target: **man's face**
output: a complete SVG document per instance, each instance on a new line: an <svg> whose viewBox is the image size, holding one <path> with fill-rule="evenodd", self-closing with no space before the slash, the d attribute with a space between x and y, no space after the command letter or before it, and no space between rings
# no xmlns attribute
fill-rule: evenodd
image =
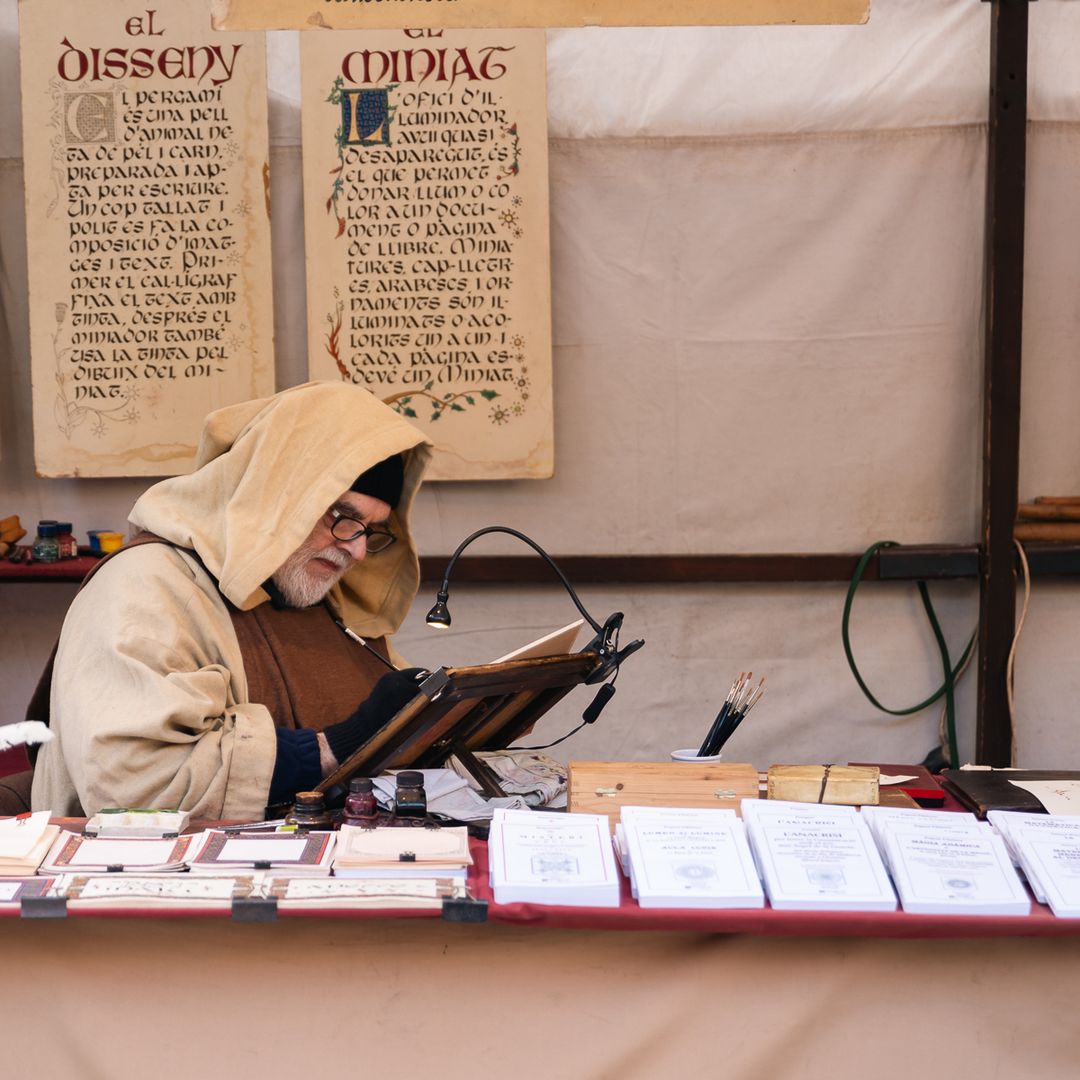
<svg viewBox="0 0 1080 1080"><path fill-rule="evenodd" d="M350 541L337 540L331 532L333 521L329 510L336 510L367 525L385 526L392 509L387 503L368 495L346 491L333 503L298 549L287 559L273 576L273 581L290 607L308 607L320 603L327 593L355 563L365 558L367 552L365 535Z"/></svg>

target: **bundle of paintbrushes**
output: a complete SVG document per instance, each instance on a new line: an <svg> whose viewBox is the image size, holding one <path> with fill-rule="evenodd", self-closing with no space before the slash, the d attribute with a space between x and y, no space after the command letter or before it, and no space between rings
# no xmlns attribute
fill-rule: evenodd
<svg viewBox="0 0 1080 1080"><path fill-rule="evenodd" d="M749 712L760 700L764 693L765 677L761 678L756 688L751 686L752 672L743 672L733 683L720 711L712 724L698 753L700 757L713 756L719 754L725 744Z"/></svg>

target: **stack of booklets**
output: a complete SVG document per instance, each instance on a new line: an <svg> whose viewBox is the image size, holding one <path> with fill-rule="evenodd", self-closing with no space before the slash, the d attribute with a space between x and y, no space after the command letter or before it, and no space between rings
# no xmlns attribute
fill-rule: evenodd
<svg viewBox="0 0 1080 1080"><path fill-rule="evenodd" d="M774 800L742 800L742 812L754 856L772 908L783 910L849 910L884 911L896 908L896 898L869 830L853 806L808 804Z"/></svg>
<svg viewBox="0 0 1080 1080"><path fill-rule="evenodd" d="M386 827L372 829L343 825L340 830L333 865L334 876L340 878L399 879L434 878L464 881L472 859L468 844L468 833L465 827L430 828Z"/></svg>
<svg viewBox="0 0 1080 1080"><path fill-rule="evenodd" d="M1022 870L1038 900L1049 905L1055 916L1066 918L1080 918L1080 816L1044 815L992 810L987 814L990 822L1003 838L1013 857Z"/></svg>
<svg viewBox="0 0 1080 1080"><path fill-rule="evenodd" d="M606 815L500 809L495 811L489 836L491 886L497 904L528 903L543 905L618 907L620 902L620 880L613 850L609 820Z"/></svg>
<svg viewBox="0 0 1080 1080"><path fill-rule="evenodd" d="M50 824L50 814L47 810L0 820L0 875L7 877L22 877L35 875L60 832L59 826Z"/></svg>
<svg viewBox="0 0 1080 1080"><path fill-rule="evenodd" d="M920 914L998 915L1003 916L1030 914L1030 899L1017 874L1001 837L971 814L879 807L864 807L862 813L886 862L904 911Z"/></svg>
<svg viewBox="0 0 1080 1080"><path fill-rule="evenodd" d="M193 873L227 875L247 870L273 870L296 875L329 876L335 842L335 834L331 832L312 832L305 834L208 830L194 838L180 838L195 840L187 860Z"/></svg>
<svg viewBox="0 0 1080 1080"><path fill-rule="evenodd" d="M125 872L150 873L180 872L186 869L186 859L195 839L191 836L167 839L132 838L128 839L101 839L61 830L41 865L40 874Z"/></svg>
<svg viewBox="0 0 1080 1080"><path fill-rule="evenodd" d="M763 908L764 895L742 823L734 810L623 806L620 835L625 838L632 892L641 907L706 908Z"/></svg>

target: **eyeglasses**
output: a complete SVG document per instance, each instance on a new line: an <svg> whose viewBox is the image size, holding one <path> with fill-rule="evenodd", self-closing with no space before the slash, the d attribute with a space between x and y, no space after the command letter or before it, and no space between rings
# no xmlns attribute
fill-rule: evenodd
<svg viewBox="0 0 1080 1080"><path fill-rule="evenodd" d="M385 550L395 543L398 537L389 530L365 524L358 520L347 516L335 509L330 509L329 514L332 519L331 532L335 539L344 542L350 542L362 536L366 538L366 549L369 554L375 554Z"/></svg>

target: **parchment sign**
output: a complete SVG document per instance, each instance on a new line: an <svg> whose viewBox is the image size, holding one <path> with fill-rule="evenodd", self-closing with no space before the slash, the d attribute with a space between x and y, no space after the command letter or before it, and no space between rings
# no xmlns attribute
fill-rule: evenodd
<svg viewBox="0 0 1080 1080"><path fill-rule="evenodd" d="M264 35L212 32L201 4L164 0L150 10L112 0L74 4L64 0L20 0L20 28L35 455L40 475L122 476L175 474L191 468L203 417L213 408L273 392L273 374Z"/></svg>
<svg viewBox="0 0 1080 1080"><path fill-rule="evenodd" d="M371 29L395 27L533 27L588 26L842 24L864 23L869 16L870 0L542 0L330 0L210 0L215 27L226 29Z"/></svg>
<svg viewBox="0 0 1080 1080"><path fill-rule="evenodd" d="M547 477L553 472L545 36L542 31L457 31L409 30L301 36L304 179L310 365L312 378L339 378L365 387L423 429L437 446L430 475L439 479Z"/></svg>

